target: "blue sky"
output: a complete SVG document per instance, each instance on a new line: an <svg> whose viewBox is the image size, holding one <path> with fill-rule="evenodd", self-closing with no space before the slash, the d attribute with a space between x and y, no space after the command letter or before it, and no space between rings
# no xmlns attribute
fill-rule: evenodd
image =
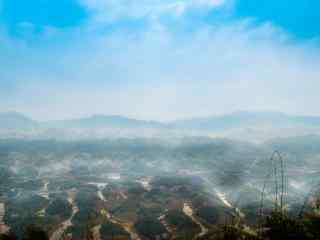
<svg viewBox="0 0 320 240"><path fill-rule="evenodd" d="M54 1L42 0L22 1L16 0L10 1L4 0L6 1L2 1L2 15L1 13L3 23L8 26L11 30L15 30L16 27L23 22L28 22L38 26L48 25L58 27L64 27L76 25L81 23L87 16L86 10L77 2L72 0L66 0Z"/></svg>
<svg viewBox="0 0 320 240"><path fill-rule="evenodd" d="M264 1L248 0L239 0L237 1L232 1L233 9L233 13L223 11L226 10L222 5L219 9L210 9L207 11L192 15L193 17L197 16L200 20L207 21L207 23L215 23L217 12L225 17L233 18L243 18L250 17L254 18L259 22L271 22L283 28L298 38L311 38L318 37L320 33L320 13L319 15L320 3L318 0L283 0L279 1L275 0ZM45 26L58 27L58 28L75 27L85 23L89 18L94 17L94 12L86 7L80 0L59 0L55 1L45 0L32 0L28 1L14 0L2 0L1 15L1 22L11 34L15 34L19 32L21 24L26 23L32 23L38 30ZM126 26L119 27L129 27L137 19L125 19L129 16L124 15L115 20L120 24L124 22ZM126 1L135 4L140 7L139 1ZM108 8L105 10L108 15ZM95 3L100 1L91 1ZM179 3L184 1L175 1ZM110 11L114 10L110 7ZM166 1L169 2L176 2L174 1Z"/></svg>
<svg viewBox="0 0 320 240"><path fill-rule="evenodd" d="M274 110L297 114L320 114L315 102L320 100L315 87L320 87L320 57L319 52L320 24L320 2L316 0L271 0L267 1L245 0L57 0L0 0L0 95L0 111L20 111L40 119L52 118L56 119L82 116L96 113L109 114L120 114L140 118L168 120L172 119L224 113L241 110Z"/></svg>
<svg viewBox="0 0 320 240"><path fill-rule="evenodd" d="M270 21L294 35L296 38L301 39L315 38L319 36L320 32L320 27L318 23L320 22L320 16L319 12L320 6L320 2L317 0L303 0L305 1L297 0L269 0L271 1L264 0L260 1L252 0L239 0L236 5L236 15L239 17L246 17L251 16L255 18L260 22L266 21Z"/></svg>

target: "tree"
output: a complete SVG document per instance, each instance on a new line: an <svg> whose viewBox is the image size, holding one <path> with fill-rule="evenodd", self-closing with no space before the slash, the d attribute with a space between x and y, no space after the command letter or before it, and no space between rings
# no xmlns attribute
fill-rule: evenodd
<svg viewBox="0 0 320 240"><path fill-rule="evenodd" d="M35 225L31 225L27 227L26 227L25 231L23 235L22 240L49 240L49 238L47 234L44 230L39 227Z"/></svg>
<svg viewBox="0 0 320 240"><path fill-rule="evenodd" d="M6 234L0 234L0 240L17 240L17 238L14 234L10 233Z"/></svg>
<svg viewBox="0 0 320 240"><path fill-rule="evenodd" d="M308 239L308 235L304 225L299 221L296 219L291 218L281 212L277 211L274 211L271 215L266 218L265 226L264 226L267 231L265 232L265 236L267 239L274 240L279 240L277 239L286 240L303 240Z"/></svg>

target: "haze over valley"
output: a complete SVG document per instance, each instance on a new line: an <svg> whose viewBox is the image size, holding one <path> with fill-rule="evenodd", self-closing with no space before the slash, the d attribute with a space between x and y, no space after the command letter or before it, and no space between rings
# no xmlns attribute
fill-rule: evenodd
<svg viewBox="0 0 320 240"><path fill-rule="evenodd" d="M79 0L0 0L0 240L320 240L320 0L315 0Z"/></svg>
<svg viewBox="0 0 320 240"><path fill-rule="evenodd" d="M6 138L47 139L69 140L84 139L123 138L161 138L165 139L198 136L228 138L243 141L247 141L255 143L262 143L277 138L311 135L320 133L320 117L314 116L304 116L290 115L277 112L236 112L230 114L199 118L193 118L168 122L144 120L139 120L123 116L109 115L94 115L76 119L48 121L37 121L17 112L8 112L4 113L0 113L0 130L1 134L0 138Z"/></svg>
<svg viewBox="0 0 320 240"><path fill-rule="evenodd" d="M0 230L4 233L10 230L21 238L27 225L41 226L52 240L70 239L178 239L186 236L190 239L206 239L215 235L212 231L217 226L235 221L249 229L247 234L255 236L255 229L261 218L261 211L266 214L274 209L282 198L281 206L292 216L298 216L301 211L317 211L311 200L319 195L320 188L318 188L320 163L320 135L313 134L318 128L320 118L292 116L278 113L256 113L242 112L224 116L163 123L155 121L141 121L118 116L108 116L98 115L87 118L70 120L41 122L36 121L17 113L0 113L1 132L0 147L1 164L0 199ZM272 132L268 137L260 138L262 132ZM279 172L284 166L283 175ZM277 168L278 174L272 171Z"/></svg>

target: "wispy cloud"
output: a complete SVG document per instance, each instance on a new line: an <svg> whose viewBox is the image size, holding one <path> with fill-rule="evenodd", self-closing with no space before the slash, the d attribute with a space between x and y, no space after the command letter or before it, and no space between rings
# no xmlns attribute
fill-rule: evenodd
<svg viewBox="0 0 320 240"><path fill-rule="evenodd" d="M185 12L196 9L201 10L209 10L223 5L225 0L141 0L137 1L131 0L80 0L84 5L86 7L94 14L95 18L98 22L113 22L118 20L122 18L140 18L155 19L160 17L164 15L179 16L183 15Z"/></svg>
<svg viewBox="0 0 320 240"><path fill-rule="evenodd" d="M227 23L201 24L192 31L175 31L175 27L160 21L153 22L137 30L130 27L114 29L108 32L99 31L102 22L92 22L67 30L58 29L37 37L35 43L29 44L22 40L13 39L3 31L0 35L0 62L1 66L0 77L1 81L0 110L14 110L32 114L36 118L43 119L76 117L96 113L126 115L139 118L164 120L229 112L240 110L273 110L293 113L320 114L318 106L320 82L320 51L318 46L309 42L295 42L285 31L270 23L265 23L258 25L247 19ZM106 17L103 21L121 18L142 18L176 13L168 7L179 3L179 1L90 1L91 8L99 12L96 16ZM185 11L189 8L205 8L216 7L224 2L194 1L180 1ZM107 11L108 7L113 10Z"/></svg>
<svg viewBox="0 0 320 240"><path fill-rule="evenodd" d="M118 31L112 34L101 34L73 42L73 46L47 50L31 49L20 47L19 51L31 56L32 61L26 57L18 66L14 64L18 71L9 71L10 77L18 82L15 92L7 102L2 102L2 107L33 113L39 118L54 118L78 116L94 113L121 114L141 118L162 120L243 110L275 110L296 113L320 113L317 106L318 94L316 90L320 88L320 58L319 50L311 44L299 44L291 42L288 35L270 24L256 26L247 21L243 21L214 27L207 26L185 36L171 32L165 28L149 28L139 32Z"/></svg>

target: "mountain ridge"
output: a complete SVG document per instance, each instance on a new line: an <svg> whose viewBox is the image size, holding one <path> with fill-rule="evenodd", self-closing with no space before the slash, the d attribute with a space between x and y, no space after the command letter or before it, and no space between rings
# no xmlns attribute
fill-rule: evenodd
<svg viewBox="0 0 320 240"><path fill-rule="evenodd" d="M16 112L0 112L0 128L14 129L17 128L28 128L33 127L38 123L32 119L28 117L23 114Z"/></svg>
<svg viewBox="0 0 320 240"><path fill-rule="evenodd" d="M27 128L40 126L44 127L59 128L88 128L117 127L139 128L143 127L156 128L166 128L203 129L211 129L209 130L232 128L259 125L264 125L268 124L275 127L292 126L301 125L320 126L320 116L289 115L289 114L278 112L250 112L242 111L228 114L204 117L197 117L173 121L166 123L160 121L148 120L141 120L119 115L109 115L97 114L86 117L70 119L60 120L38 121L28 117L22 113L14 112L0 112L0 128L7 128L11 129L16 128Z"/></svg>

